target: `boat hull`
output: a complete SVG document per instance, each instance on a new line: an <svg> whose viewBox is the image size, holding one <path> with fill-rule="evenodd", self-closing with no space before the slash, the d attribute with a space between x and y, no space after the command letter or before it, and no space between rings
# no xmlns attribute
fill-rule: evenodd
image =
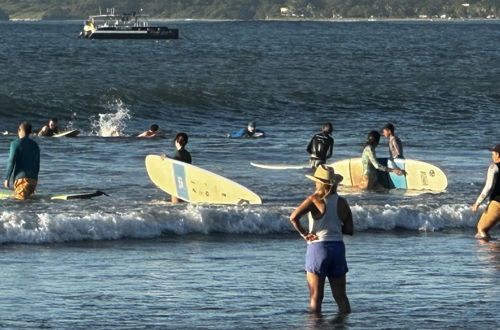
<svg viewBox="0 0 500 330"><path fill-rule="evenodd" d="M80 37L87 39L179 39L179 33L178 29L171 29L164 27L135 27L131 29L102 28L94 31L82 32Z"/></svg>

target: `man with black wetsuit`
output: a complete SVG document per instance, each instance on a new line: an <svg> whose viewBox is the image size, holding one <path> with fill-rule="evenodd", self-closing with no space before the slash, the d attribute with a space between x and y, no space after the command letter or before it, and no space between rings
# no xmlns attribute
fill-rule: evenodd
<svg viewBox="0 0 500 330"><path fill-rule="evenodd" d="M332 123L328 122L323 125L321 132L313 136L307 147L307 151L310 155L310 164L311 168L316 168L320 165L325 164L327 159L331 157L333 152L334 139L332 137L333 128Z"/></svg>

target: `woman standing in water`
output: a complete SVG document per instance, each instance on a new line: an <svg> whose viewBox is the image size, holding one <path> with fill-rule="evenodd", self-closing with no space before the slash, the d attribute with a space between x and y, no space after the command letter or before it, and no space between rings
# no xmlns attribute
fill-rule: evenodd
<svg viewBox="0 0 500 330"><path fill-rule="evenodd" d="M319 165L313 176L306 176L316 182L316 192L304 200L290 216L290 220L293 226L308 243L305 266L310 294L310 305L309 312L314 313L321 313L321 307L324 295L324 285L327 277L335 300L341 313L350 313L351 309L346 293L346 274L348 270L345 254L345 247L343 241L343 234L353 235L353 222L351 210L346 200L337 194L337 186L342 181L343 177L335 173L333 168L323 165ZM299 220L308 213L309 225L309 231L303 230Z"/></svg>
<svg viewBox="0 0 500 330"><path fill-rule="evenodd" d="M362 155L363 173L359 184L359 188L364 189L372 189L377 188L378 181L377 176L377 170L385 172L392 172L398 175L403 175L404 173L402 170L389 168L379 163L376 158L376 154L375 149L378 145L380 140L380 133L376 131L371 131L368 136Z"/></svg>
<svg viewBox="0 0 500 330"><path fill-rule="evenodd" d="M190 164L192 163L192 159L191 155L185 148L188 142L188 135L185 133L179 133L174 137L173 143L177 151L172 158L176 160ZM171 196L172 203L176 203L183 202L183 200L175 196ZM166 154L162 154L161 157L163 159L167 158Z"/></svg>

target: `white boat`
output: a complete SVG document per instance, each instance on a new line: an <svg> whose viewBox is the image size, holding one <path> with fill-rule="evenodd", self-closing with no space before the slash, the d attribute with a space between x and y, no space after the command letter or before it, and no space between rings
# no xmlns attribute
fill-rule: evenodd
<svg viewBox="0 0 500 330"><path fill-rule="evenodd" d="M179 39L179 33L178 29L173 29L163 26L150 26L148 20L148 16L134 12L130 13L126 13L119 15L115 14L114 8L107 10L107 14L91 15L85 23L84 27L80 33L80 37L86 39Z"/></svg>

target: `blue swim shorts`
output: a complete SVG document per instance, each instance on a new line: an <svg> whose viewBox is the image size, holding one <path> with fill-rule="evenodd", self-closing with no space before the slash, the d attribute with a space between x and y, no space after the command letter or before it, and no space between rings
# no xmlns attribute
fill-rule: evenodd
<svg viewBox="0 0 500 330"><path fill-rule="evenodd" d="M340 277L346 274L348 270L345 254L345 246L343 242L331 241L322 241L309 244L307 248L305 262L305 269L307 272L322 276L333 277Z"/></svg>

